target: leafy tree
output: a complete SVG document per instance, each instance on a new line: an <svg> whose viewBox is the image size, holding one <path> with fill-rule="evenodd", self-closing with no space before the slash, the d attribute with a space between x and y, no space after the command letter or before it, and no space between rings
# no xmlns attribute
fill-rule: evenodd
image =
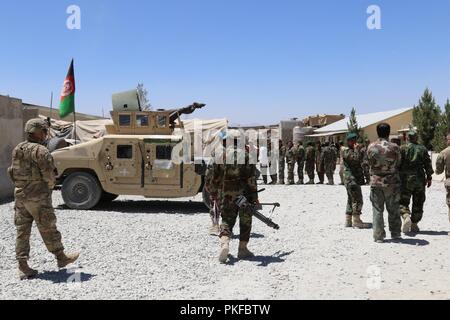
<svg viewBox="0 0 450 320"><path fill-rule="evenodd" d="M443 150L447 147L447 141L446 137L450 132L450 100L448 99L447 99L443 113L439 115L439 121L436 130L434 138L432 142L433 148L433 150L439 152Z"/></svg>
<svg viewBox="0 0 450 320"><path fill-rule="evenodd" d="M356 133L358 136L358 138L361 137L362 131L357 122L356 112L356 108L352 108L349 119L349 122L347 123L348 131L352 133Z"/></svg>
<svg viewBox="0 0 450 320"><path fill-rule="evenodd" d="M440 115L440 107L436 103L431 91L427 88L424 93L419 102L419 106L414 106L413 115L413 124L417 127L419 136L420 143L421 143L429 150L433 150L432 141L434 138L436 129L439 121Z"/></svg>
<svg viewBox="0 0 450 320"><path fill-rule="evenodd" d="M150 102L148 98L148 92L145 88L143 83L139 83L137 86L137 90L141 106L141 109L145 111L151 110L151 106Z"/></svg>

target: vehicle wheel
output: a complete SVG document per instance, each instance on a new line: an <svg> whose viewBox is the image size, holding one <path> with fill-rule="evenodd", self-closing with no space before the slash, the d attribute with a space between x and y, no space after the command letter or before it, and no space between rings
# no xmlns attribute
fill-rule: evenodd
<svg viewBox="0 0 450 320"><path fill-rule="evenodd" d="M211 202L209 193L207 192L205 188L204 187L202 192L203 202L208 209L211 209L212 208L212 204Z"/></svg>
<svg viewBox="0 0 450 320"><path fill-rule="evenodd" d="M47 147L50 152L67 147L69 145L64 138L62 138L54 137L49 140L47 144Z"/></svg>
<svg viewBox="0 0 450 320"><path fill-rule="evenodd" d="M96 206L100 201L103 191L101 186L96 177L91 174L84 172L76 172L69 175L64 181L61 190L62 196L65 203L69 208L74 209L89 210Z"/></svg>
<svg viewBox="0 0 450 320"><path fill-rule="evenodd" d="M100 201L100 202L104 203L108 203L113 201L118 198L119 195L109 193L105 191L103 191Z"/></svg>

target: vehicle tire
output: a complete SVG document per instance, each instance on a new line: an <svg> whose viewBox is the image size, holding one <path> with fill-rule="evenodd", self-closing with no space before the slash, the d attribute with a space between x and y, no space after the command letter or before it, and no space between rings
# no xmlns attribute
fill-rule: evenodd
<svg viewBox="0 0 450 320"><path fill-rule="evenodd" d="M204 187L202 192L203 202L208 209L211 209L212 207L212 205L209 193L207 192L205 188Z"/></svg>
<svg viewBox="0 0 450 320"><path fill-rule="evenodd" d="M101 186L96 177L89 173L83 172L76 172L69 175L63 182L61 190L62 196L65 203L70 209L88 210L94 208L100 201L103 191Z"/></svg>
<svg viewBox="0 0 450 320"><path fill-rule="evenodd" d="M109 193L105 191L103 191L100 201L102 203L108 203L113 201L118 198L119 195Z"/></svg>
<svg viewBox="0 0 450 320"><path fill-rule="evenodd" d="M47 148L50 152L67 147L69 145L64 138L62 138L54 137L49 140L47 144Z"/></svg>

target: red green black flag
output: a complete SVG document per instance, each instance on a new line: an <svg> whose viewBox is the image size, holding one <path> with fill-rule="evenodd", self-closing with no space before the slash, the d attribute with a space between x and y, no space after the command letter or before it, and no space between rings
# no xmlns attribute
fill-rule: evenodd
<svg viewBox="0 0 450 320"><path fill-rule="evenodd" d="M75 84L74 67L73 58L72 60L67 75L62 88L61 95L59 111L60 118L63 118L74 112L75 112Z"/></svg>

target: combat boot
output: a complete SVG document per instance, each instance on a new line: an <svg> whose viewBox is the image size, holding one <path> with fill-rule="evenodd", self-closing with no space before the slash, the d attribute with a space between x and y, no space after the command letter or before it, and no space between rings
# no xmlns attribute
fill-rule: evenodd
<svg viewBox="0 0 450 320"><path fill-rule="evenodd" d="M219 225L217 224L213 224L209 229L209 231L210 235L217 236L218 236L220 232L219 231Z"/></svg>
<svg viewBox="0 0 450 320"><path fill-rule="evenodd" d="M244 241L240 241L238 251L238 258L241 259L245 259L249 258L254 257L254 254L247 248L248 242Z"/></svg>
<svg viewBox="0 0 450 320"><path fill-rule="evenodd" d="M411 232L414 233L419 233L420 231L420 230L417 223L412 223L411 226Z"/></svg>
<svg viewBox="0 0 450 320"><path fill-rule="evenodd" d="M226 236L222 236L220 239L221 249L220 248L219 258L219 262L222 263L226 263L228 257L229 251L229 247L230 237Z"/></svg>
<svg viewBox="0 0 450 320"><path fill-rule="evenodd" d="M352 224L353 228L361 229L365 229L369 228L369 224L365 223L360 219L360 215L356 215L356 214L352 216Z"/></svg>
<svg viewBox="0 0 450 320"><path fill-rule="evenodd" d="M63 268L68 265L76 261L78 258L80 254L78 253L76 253L66 254L62 251L59 252L55 254L57 260L57 264L59 268Z"/></svg>
<svg viewBox="0 0 450 320"><path fill-rule="evenodd" d="M19 276L20 280L24 280L34 278L38 273L38 271L33 269L28 266L28 263L26 259L19 259L18 262Z"/></svg>
<svg viewBox="0 0 450 320"><path fill-rule="evenodd" d="M403 221L402 231L403 233L407 233L411 232L412 222L409 214L407 213L406 213L402 215Z"/></svg>
<svg viewBox="0 0 450 320"><path fill-rule="evenodd" d="M352 227L352 215L346 215L346 218L345 227Z"/></svg>
<svg viewBox="0 0 450 320"><path fill-rule="evenodd" d="M277 175L271 175L271 183L269 184L273 185L276 185L277 183Z"/></svg>

